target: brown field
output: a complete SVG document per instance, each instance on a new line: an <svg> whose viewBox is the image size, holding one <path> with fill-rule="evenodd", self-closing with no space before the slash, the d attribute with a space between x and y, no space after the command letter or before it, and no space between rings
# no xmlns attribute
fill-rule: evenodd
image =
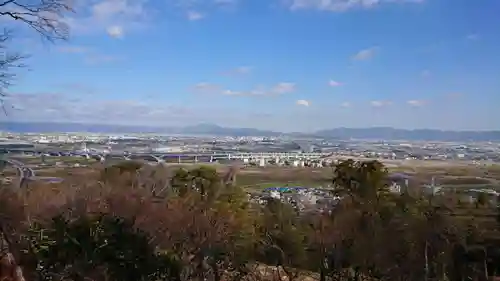
<svg viewBox="0 0 500 281"><path fill-rule="evenodd" d="M426 161L411 160L382 160L390 172L407 173L412 175L412 182L416 184L428 184L434 176L437 184L449 186L472 187L487 187L500 190L500 165L478 166L470 163L460 162ZM237 180L239 185L253 189L258 189L262 187L290 185L313 186L324 186L331 182L332 168L305 168L272 166L262 167L245 167L237 164L239 170ZM37 169L35 173L39 176L53 176L67 179L72 178L96 176L103 167L101 163L93 163L89 167L71 168L62 168L54 167ZM201 165L209 165L215 167L222 175L231 166L222 164L181 164L165 163L164 167L167 174L180 167L191 168ZM15 177L17 173L15 169L7 168L3 172L4 176Z"/></svg>
<svg viewBox="0 0 500 281"><path fill-rule="evenodd" d="M325 186L330 183L333 173L332 168L304 168L267 166L269 167L246 167L240 166L237 176L237 184L244 187L249 191L257 191L267 187L278 186ZM470 166L451 166L445 167L413 167L405 169L401 167L394 169L389 167L389 171L404 172L410 173L414 176L412 182L421 184L430 182L432 176L436 177L436 182L440 184L470 188L477 188L477 186L486 186L500 190L500 174L498 168ZM37 171L38 176L54 176L64 178L71 182L88 180L92 178L97 179L103 166L97 163L89 167L81 168L50 168ZM478 222L486 226L494 224L497 213L495 209L485 207L477 208L472 205L461 209L454 210L453 215L466 219L472 217ZM180 167L193 168L201 165L187 164L165 164L165 177ZM218 164L206 164L216 168L220 174L226 173L230 166ZM9 171L15 175L15 170L5 169Z"/></svg>

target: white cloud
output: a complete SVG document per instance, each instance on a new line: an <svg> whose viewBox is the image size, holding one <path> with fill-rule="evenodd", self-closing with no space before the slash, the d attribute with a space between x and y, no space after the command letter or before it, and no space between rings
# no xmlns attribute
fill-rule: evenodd
<svg viewBox="0 0 500 281"><path fill-rule="evenodd" d="M238 4L240 0L176 0L167 2L173 3L173 7L179 9L183 10L185 12L194 11L202 15L205 17L207 11L213 12L221 10L225 10L235 8Z"/></svg>
<svg viewBox="0 0 500 281"><path fill-rule="evenodd" d="M332 80L329 81L329 86L333 87L337 87L342 85L342 83Z"/></svg>
<svg viewBox="0 0 500 281"><path fill-rule="evenodd" d="M422 106L426 104L426 101L422 100L410 100L406 102L408 103L407 104L411 106L418 107Z"/></svg>
<svg viewBox="0 0 500 281"><path fill-rule="evenodd" d="M220 94L230 96L274 96L289 93L295 91L295 84L285 82L279 83L272 87L268 88L260 86L254 89L246 91L239 91L228 89L224 89L218 85L213 84L205 82L201 82L193 86L193 90L196 92L201 93Z"/></svg>
<svg viewBox="0 0 500 281"><path fill-rule="evenodd" d="M250 93L241 92L237 91L229 90L224 90L222 93L225 95L232 96L236 96L249 95L253 95Z"/></svg>
<svg viewBox="0 0 500 281"><path fill-rule="evenodd" d="M205 82L202 82L197 84L193 87L196 92L205 93L216 93L221 91L221 87L220 87L217 85Z"/></svg>
<svg viewBox="0 0 500 281"><path fill-rule="evenodd" d="M354 60L360 61L363 60L368 60L374 57L378 49L378 47L372 47L370 48L364 49L357 52L352 58Z"/></svg>
<svg viewBox="0 0 500 281"><path fill-rule="evenodd" d="M39 94L12 94L7 98L5 102L17 110L8 111L9 117L22 121L47 121L52 122L56 121L71 122L96 123L121 124L126 124L131 122L135 124L147 124L153 121L167 120L169 118L188 118L192 113L190 109L186 107L175 105L163 104L153 101L147 102L139 100L99 99L95 97L89 99L82 97L78 98L73 96L56 93L41 93Z"/></svg>
<svg viewBox="0 0 500 281"><path fill-rule="evenodd" d="M463 111L458 108L454 110L438 108L423 108L425 114L419 110L404 112L395 109L387 110L383 107L378 109L380 114L375 114L377 110L332 110L329 104L308 103L310 107L295 105L296 99L292 100L288 106L266 109L223 103L186 104L169 102L164 95L147 99L140 97L128 99L106 96L106 93L112 93L111 89L101 89L98 94L88 95L82 92L76 93L69 89L58 89L69 94L55 93L21 94L13 93L5 99L8 115L3 115L3 121L76 122L96 124L159 126L182 126L203 123L210 123L232 127L252 127L292 132L341 127L387 126L409 128L428 128L466 130L493 130L499 126L495 122L500 116L494 104L472 106L477 114L463 116ZM9 105L16 105L13 110Z"/></svg>
<svg viewBox="0 0 500 281"><path fill-rule="evenodd" d="M85 83L75 82L70 82L68 83L60 83L53 85L57 89L73 93L74 94L82 94L86 95L86 96L95 94L99 92L99 89L91 86Z"/></svg>
<svg viewBox="0 0 500 281"><path fill-rule="evenodd" d="M128 31L138 29L144 27L152 19L154 15L153 11L148 8L149 0L99 0L91 2L77 1L74 9L79 12L65 18L64 22L68 24L72 33L84 34L93 33L105 33L113 37L121 37Z"/></svg>
<svg viewBox="0 0 500 281"><path fill-rule="evenodd" d="M247 91L239 91L228 89L222 90L217 91L223 95L232 96L258 96L262 97L267 96L275 96L284 94L289 93L295 91L296 87L294 83L283 82L275 85L275 86L268 88L261 86L257 87L254 89Z"/></svg>
<svg viewBox="0 0 500 281"><path fill-rule="evenodd" d="M87 64L95 64L113 62L123 60L123 58L118 56L113 55L103 54L92 48L84 46L72 45L68 45L64 46L59 46L57 49L58 52L66 54L71 54L76 55L83 56L83 61Z"/></svg>
<svg viewBox="0 0 500 281"><path fill-rule="evenodd" d="M351 103L349 102L343 102L341 105L341 107L346 108L351 107Z"/></svg>
<svg viewBox="0 0 500 281"><path fill-rule="evenodd" d="M108 35L114 38L122 38L124 35L124 31L122 26L116 25L115 25L108 27L107 30Z"/></svg>
<svg viewBox="0 0 500 281"><path fill-rule="evenodd" d="M420 3L425 2L422 0L291 0L287 1L290 6L291 10L306 9L314 9L323 11L338 12L344 12L353 9L369 9L382 4L395 3Z"/></svg>
<svg viewBox="0 0 500 281"><path fill-rule="evenodd" d="M237 107L211 103L203 104L175 104L160 98L147 99L143 98L122 99L115 97L107 97L101 93L97 95L89 95L79 92L76 96L72 90L67 89L68 95L61 93L48 93L12 94L4 99L8 115L1 120L21 122L25 121L32 122L69 122L93 124L126 125L155 126L159 127L192 125L202 123L214 123L222 126L239 127L253 127L278 130L283 130L289 122L290 114L280 115L272 114L253 109L247 110Z"/></svg>
<svg viewBox="0 0 500 281"><path fill-rule="evenodd" d="M205 16L205 15L199 12L195 11L188 11L186 15L189 21L195 21L203 19Z"/></svg>
<svg viewBox="0 0 500 281"><path fill-rule="evenodd" d="M306 100L300 99L301 100L297 100L296 103L297 105L302 106L308 107L310 106L310 102Z"/></svg>
<svg viewBox="0 0 500 281"><path fill-rule="evenodd" d="M296 87L297 86L293 83L286 82L282 82L273 87L270 91L272 93L276 94L280 94L289 93L295 91Z"/></svg>
<svg viewBox="0 0 500 281"><path fill-rule="evenodd" d="M375 100L370 102L371 106L376 107L382 107L392 105L392 102L390 101L383 101L379 100Z"/></svg>
<svg viewBox="0 0 500 281"><path fill-rule="evenodd" d="M101 1L91 6L92 15L97 19L104 20L115 17L118 15L124 15L135 16L143 13L143 8L142 3L138 2L134 2L126 0L104 0L106 1Z"/></svg>

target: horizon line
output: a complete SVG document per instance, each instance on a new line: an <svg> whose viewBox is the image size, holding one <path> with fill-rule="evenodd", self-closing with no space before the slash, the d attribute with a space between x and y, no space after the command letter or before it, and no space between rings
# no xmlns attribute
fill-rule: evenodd
<svg viewBox="0 0 500 281"><path fill-rule="evenodd" d="M500 129L467 129L463 130L449 129L425 128L400 128L388 126L353 127L344 127L346 126L333 127L322 129L318 129L311 132L295 131L285 132L272 129L261 129L257 127L248 127L224 126L213 123L206 123L200 122L200 123L176 126L174 125L168 125L164 126L160 125L153 125L139 124L135 125L127 124L105 123L69 121L68 122L60 121L32 121L20 120L10 121L0 120L0 124L47 124L82 125L109 126L118 126L127 128L136 127L143 127L153 129L163 129L176 128L181 129L190 127L194 127L202 125L217 127L223 129L242 129L255 130L267 132L271 132L281 134L292 134L296 133L312 135L319 132L342 129L353 130L385 129L408 131L433 131L457 133L500 133Z"/></svg>

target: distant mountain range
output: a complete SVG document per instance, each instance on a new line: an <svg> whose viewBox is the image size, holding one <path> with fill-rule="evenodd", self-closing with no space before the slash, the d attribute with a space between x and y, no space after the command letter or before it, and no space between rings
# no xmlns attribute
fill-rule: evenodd
<svg viewBox="0 0 500 281"><path fill-rule="evenodd" d="M367 139L400 140L418 140L441 141L496 141L500 140L500 131L455 131L427 129L418 129L412 130L402 129L398 129L387 127L374 127L372 128L338 128L318 131L314 134L325 137L341 138L342 139L348 138Z"/></svg>
<svg viewBox="0 0 500 281"><path fill-rule="evenodd" d="M21 133L32 132L39 133L62 132L78 132L101 133L151 133L174 134L206 135L225 136L275 136L280 135L283 133L249 128L229 128L211 124L200 124L192 126L180 127L139 126L119 125L97 124L75 123L37 122L0 122L0 131L5 131Z"/></svg>
<svg viewBox="0 0 500 281"><path fill-rule="evenodd" d="M310 134L306 133L284 133L273 131L254 129L256 128L233 128L223 127L212 124L201 124L192 126L180 127L162 127L140 126L113 125L95 124L71 123L32 122L0 122L0 131L5 131L21 133L26 132L37 132L41 133L56 132L79 132L102 133L151 133L174 134L204 135L225 136L275 136L284 135L300 137L321 137L341 139L347 139L351 138L362 139L406 140L455 141L500 141L500 131L448 131L428 129L418 129L414 130L398 129L387 127L357 128L338 128L318 131Z"/></svg>

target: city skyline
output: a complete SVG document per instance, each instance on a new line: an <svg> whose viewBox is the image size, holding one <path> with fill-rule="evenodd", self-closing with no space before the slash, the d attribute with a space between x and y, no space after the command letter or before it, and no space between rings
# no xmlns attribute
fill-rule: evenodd
<svg viewBox="0 0 500 281"><path fill-rule="evenodd" d="M500 44L500 20L493 17L500 4L493 1L473 2L464 0L318 1L311 0L273 1L224 0L168 2L164 1L98 0L86 5L77 2L74 13L65 17L72 35L68 42L52 45L42 44L33 32L20 29L12 45L33 56L27 61L32 71L22 71L5 102L13 107L1 121L52 121L164 126L215 123L222 126L245 127L284 131L312 131L337 127L373 127L422 128L460 130L498 130L500 92L500 58L495 55Z"/></svg>

